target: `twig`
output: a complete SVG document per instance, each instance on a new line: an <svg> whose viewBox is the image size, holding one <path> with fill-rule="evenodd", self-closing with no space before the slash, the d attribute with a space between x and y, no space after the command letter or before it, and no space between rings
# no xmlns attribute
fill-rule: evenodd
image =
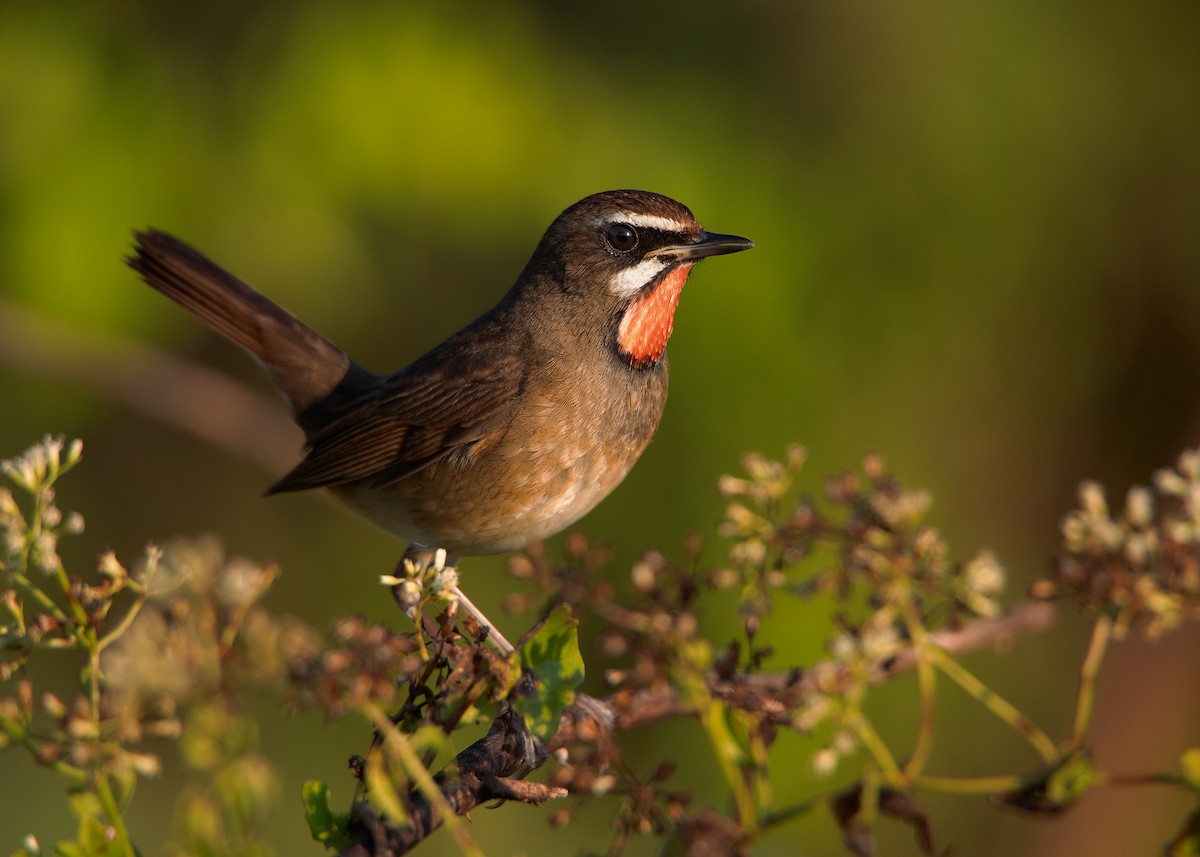
<svg viewBox="0 0 1200 857"><path fill-rule="evenodd" d="M746 674L723 680L714 674L709 676L709 692L734 707L765 714L776 723L787 722L792 712L812 693L818 690L816 676L821 670L795 670ZM974 621L958 629L930 633L927 639L948 654L955 656L1010 643L1015 638L1039 632L1051 626L1056 618L1056 607L1049 602L1029 601L1016 604L1003 617ZM613 730L623 731L668 718L694 714L668 684L635 691L623 690L597 701L613 712ZM550 750L590 738L577 734L576 709L572 707L567 710L556 734L549 743ZM891 659L880 671L886 678L910 671L918 664L915 651L909 647Z"/></svg>
<svg viewBox="0 0 1200 857"><path fill-rule="evenodd" d="M92 394L120 403L159 422L182 429L240 458L276 474L294 464L303 437L283 408L274 406L264 396L216 371L169 357L162 353L127 341L68 326L9 301L0 298L0 363L80 388Z"/></svg>
<svg viewBox="0 0 1200 857"><path fill-rule="evenodd" d="M535 784L520 784L506 778L512 773L538 768L547 758L544 746L529 733L522 718L510 709L506 709L493 723L487 735L467 748L457 756L454 765L433 778L446 806L456 815L465 815L478 806L496 800L518 800L535 804L566 793L561 790ZM444 817L435 805L418 789L405 797L406 823L401 826L378 816L364 802L355 806L352 831L355 837L353 843L339 853L345 857L388 857L405 853L443 824Z"/></svg>
<svg viewBox="0 0 1200 857"><path fill-rule="evenodd" d="M1083 746L1091 720L1095 698L1097 675L1112 634L1114 624L1112 616L1102 613L1095 621L1092 634L1084 661L1081 667L1076 709L1072 730L1066 746L1072 749Z"/></svg>

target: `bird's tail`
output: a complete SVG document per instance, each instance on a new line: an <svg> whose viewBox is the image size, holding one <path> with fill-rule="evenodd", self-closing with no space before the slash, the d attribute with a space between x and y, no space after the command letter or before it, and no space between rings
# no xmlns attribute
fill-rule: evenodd
<svg viewBox="0 0 1200 857"><path fill-rule="evenodd" d="M303 426L302 414L314 405L327 399L349 374L363 372L341 350L299 320L188 245L166 233L152 230L136 233L135 253L126 260L148 285L161 292L256 357L291 404L295 414Z"/></svg>

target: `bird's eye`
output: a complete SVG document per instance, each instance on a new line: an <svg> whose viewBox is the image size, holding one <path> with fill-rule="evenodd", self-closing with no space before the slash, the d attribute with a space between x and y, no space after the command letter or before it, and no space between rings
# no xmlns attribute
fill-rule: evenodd
<svg viewBox="0 0 1200 857"><path fill-rule="evenodd" d="M619 252L627 252L633 249L638 243L638 234L629 224L617 223L609 226L605 233L606 240L610 247Z"/></svg>

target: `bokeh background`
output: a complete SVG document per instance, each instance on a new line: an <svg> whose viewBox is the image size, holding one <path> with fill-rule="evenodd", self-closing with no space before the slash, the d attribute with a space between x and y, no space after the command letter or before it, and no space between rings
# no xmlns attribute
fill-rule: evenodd
<svg viewBox="0 0 1200 857"><path fill-rule="evenodd" d="M123 402L109 365L136 369L158 352L219 370L267 392L253 364L135 279L121 263L133 228L152 224L186 237L377 370L394 370L479 314L511 284L547 223L566 205L596 190L639 186L685 201L709 227L753 237L755 251L704 265L686 290L671 344L672 394L660 434L630 479L578 528L614 544L613 579L647 546L675 554L687 532L710 531L723 509L714 481L750 449L777 455L792 440L808 445L807 488L876 448L907 483L934 492L933 518L964 557L984 545L999 552L1017 593L1044 568L1081 478L1104 479L1114 499L1200 439L1200 5L1184 2L1003 3L751 2L736 5L375 2L8 2L0 13L0 456L13 455L47 431L85 438L85 465L63 487L64 506L84 512L89 530L66 554L84 566L107 547L132 560L147 541L213 531L232 553L279 560L285 572L268 603L320 627L348 611L398 621L376 583L401 546L317 496L258 497L283 468L258 467ZM1103 677L1095 754L1103 767L1162 770L1200 736L1200 635L1193 629L1158 644L1122 644ZM1052 823L962 800L931 801L939 842L968 855L1150 853L1177 828L1187 802L1161 792L1107 790ZM299 782L319 777L348 795L344 758L366 745L366 727L280 713L263 699L263 742L286 776L273 830L279 854L318 853L300 818ZM1069 614L1053 633L968 662L1056 734L1064 734L1086 628ZM72 830L57 780L12 753L0 755L0 849L30 831L48 843ZM558 833L545 828L546 811L509 806L475 815L472 831L490 854L564 854L608 841L602 812ZM1007 771L1023 749L982 711L949 698L934 763L949 773ZM155 854L169 838L175 778L143 784L130 814L135 837ZM820 658L824 617L793 608L769 629L784 661L801 665ZM832 822L813 816L762 841L755 854L841 854ZM499 557L464 566L468 590L492 613L511 583ZM807 794L809 742L789 738L776 769L777 793ZM911 682L884 691L877 709L902 747L914 724ZM698 733L683 727L630 738L630 752L696 756ZM909 832L883 826L881 854L916 854ZM718 794L702 761L688 782L705 801ZM268 452L287 462L299 439L268 434ZM174 391L142 388L143 401L168 401ZM710 616L715 634L732 633L728 617ZM456 853L442 836L421 853Z"/></svg>

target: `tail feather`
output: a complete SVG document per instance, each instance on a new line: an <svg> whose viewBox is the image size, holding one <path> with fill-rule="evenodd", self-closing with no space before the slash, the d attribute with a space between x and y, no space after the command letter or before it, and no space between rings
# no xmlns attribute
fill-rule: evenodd
<svg viewBox="0 0 1200 857"><path fill-rule="evenodd" d="M180 240L154 229L136 233L135 253L126 260L148 285L165 295L259 359L290 402L296 416L329 396L352 368L360 372L345 353L289 313Z"/></svg>

